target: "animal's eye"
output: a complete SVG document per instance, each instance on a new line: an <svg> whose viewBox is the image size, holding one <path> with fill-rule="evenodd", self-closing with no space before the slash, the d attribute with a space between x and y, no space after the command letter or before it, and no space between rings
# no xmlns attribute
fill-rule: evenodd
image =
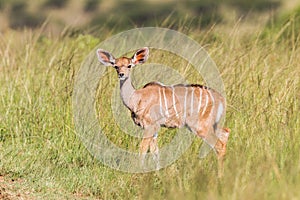
<svg viewBox="0 0 300 200"><path fill-rule="evenodd" d="M114 68L116 69L120 68L119 67L115 65Z"/></svg>
<svg viewBox="0 0 300 200"><path fill-rule="evenodd" d="M129 63L128 68L131 68L133 66L130 64Z"/></svg>

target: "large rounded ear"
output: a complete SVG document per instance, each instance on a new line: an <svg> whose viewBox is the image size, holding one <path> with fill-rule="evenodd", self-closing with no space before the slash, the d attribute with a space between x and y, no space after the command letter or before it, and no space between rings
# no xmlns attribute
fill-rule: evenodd
<svg viewBox="0 0 300 200"><path fill-rule="evenodd" d="M148 47L144 47L140 49L136 51L137 52L133 55L132 59L132 63L136 65L137 64L141 64L145 62L146 62L147 58L148 60L149 51Z"/></svg>
<svg viewBox="0 0 300 200"><path fill-rule="evenodd" d="M110 53L106 51L101 49L97 49L97 53L96 51L98 58L98 59L100 62L106 66L113 66L115 64L115 60L114 56Z"/></svg>

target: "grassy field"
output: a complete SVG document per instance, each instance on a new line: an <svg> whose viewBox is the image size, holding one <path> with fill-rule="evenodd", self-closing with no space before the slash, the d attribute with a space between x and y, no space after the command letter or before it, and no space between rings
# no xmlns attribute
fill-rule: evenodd
<svg viewBox="0 0 300 200"><path fill-rule="evenodd" d="M198 159L198 152L202 141L197 138L187 152L176 162L170 166L159 171L145 174L130 174L117 171L104 166L90 155L76 135L73 121L72 104L73 83L81 63L91 50L100 42L113 33L108 33L97 38L89 35L77 35L56 37L43 34L42 28L38 30L10 31L0 35L0 198L13 199L188 199L300 199L300 102L300 65L299 58L300 52L299 33L295 32L292 20L291 25L279 30L267 31L263 27L250 30L240 22L230 28L216 27L205 31L189 30L188 35L206 47L212 58L218 64L226 89L228 108L226 120L226 126L232 130L228 145L228 152L225 164L225 173L222 179L217 179L216 158L212 153L204 159ZM114 136L119 134L120 145L131 146L130 141L123 139L121 130L111 129ZM108 70L112 82L116 86L117 80L113 70ZM167 134L168 130L163 130L162 137ZM282 34L285 30L289 30L286 34ZM160 144L165 142L161 139Z"/></svg>

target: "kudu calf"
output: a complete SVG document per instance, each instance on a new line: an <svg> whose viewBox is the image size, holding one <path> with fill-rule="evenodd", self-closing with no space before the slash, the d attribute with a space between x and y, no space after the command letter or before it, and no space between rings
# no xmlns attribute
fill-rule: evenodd
<svg viewBox="0 0 300 200"><path fill-rule="evenodd" d="M130 72L131 68L146 61L149 54L149 49L146 47L140 49L130 58L124 57L116 58L110 53L101 49L97 49L97 55L100 62L106 66L113 66L117 71L120 82L120 87L121 97L124 104L131 112L132 117L135 123L144 129L143 138L140 147L140 154L142 163L149 148L157 163L157 167L159 170L159 150L157 141L158 131L161 126L179 128L186 126L194 133L208 143L215 151L217 155L219 163L219 173L223 166L223 159L225 155L227 141L229 134L229 129L219 127L219 123L221 119L225 114L225 100L223 96L214 90L204 86L194 84L188 85L178 85L166 86L157 82L153 82L146 84L143 88L136 90L133 86L131 81Z"/></svg>

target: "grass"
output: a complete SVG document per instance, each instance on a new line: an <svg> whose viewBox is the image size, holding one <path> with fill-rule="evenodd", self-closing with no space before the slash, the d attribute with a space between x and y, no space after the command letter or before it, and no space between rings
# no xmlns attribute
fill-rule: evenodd
<svg viewBox="0 0 300 200"><path fill-rule="evenodd" d="M300 54L299 35L287 37L283 40L276 40L277 32L271 33L266 37L260 37L262 29L247 35L241 35L238 26L228 35L225 30L193 31L191 35L197 35L196 40L207 46L208 51L219 67L226 89L228 106L226 124L232 131L229 141L227 158L225 164L225 176L219 180L216 175L216 157L211 153L207 158L199 160L198 153L201 142L198 138L184 155L172 165L159 171L146 174L130 174L117 171L104 166L90 155L76 135L73 122L72 103L72 91L75 77L84 58L97 44L109 35L104 35L100 38L84 35L57 38L42 34L42 30L15 32L11 31L0 35L0 178L0 198L3 192L9 198L48 199L222 199L295 199L300 198L300 137L299 90L300 64L297 56ZM122 132L113 125L108 127L112 132L111 140L117 135L116 141L120 141L120 145L131 146L130 140L122 139ZM117 84L117 79L112 69L108 73L113 86ZM168 130L163 130L161 145L167 138Z"/></svg>

